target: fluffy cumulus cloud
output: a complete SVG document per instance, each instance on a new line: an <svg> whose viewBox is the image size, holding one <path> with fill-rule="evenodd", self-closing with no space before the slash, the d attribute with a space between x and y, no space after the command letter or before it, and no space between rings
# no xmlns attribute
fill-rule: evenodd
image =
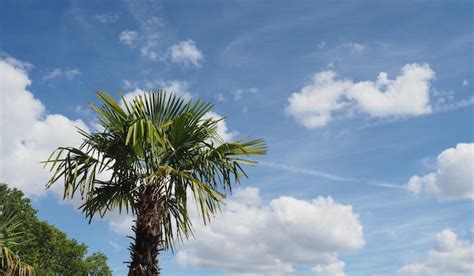
<svg viewBox="0 0 474 276"><path fill-rule="evenodd" d="M81 74L80 70L76 68L70 69L55 68L55 69L49 72L42 76L42 81L47 81L59 78L66 78L70 80L71 80L80 75Z"/></svg>
<svg viewBox="0 0 474 276"><path fill-rule="evenodd" d="M352 82L349 80L336 80L336 73L332 71L324 71L314 75L310 84L302 88L301 91L293 93L289 99L289 103L286 109L286 112L295 118L300 123L307 128L316 128L325 126L332 118L332 113L345 107L346 103L340 100L346 91L348 89L352 86Z"/></svg>
<svg viewBox="0 0 474 276"><path fill-rule="evenodd" d="M31 83L25 67L21 62L10 59L0 59L0 74L2 78L0 85L1 105L0 112L0 126L2 133L0 140L1 157L0 162L0 181L21 189L29 196L39 196L45 193L45 184L48 178L48 171L43 169L40 161L47 159L50 153L60 145L80 145L81 139L77 133L76 126L87 130L87 126L80 120L71 120L61 114L48 114L42 102L35 98L28 89ZM57 189L59 194L62 190L58 185Z"/></svg>
<svg viewBox="0 0 474 276"><path fill-rule="evenodd" d="M408 64L402 68L401 73L395 80L390 80L385 72L380 73L375 82L367 81L355 83L347 92L347 97L356 101L360 110L373 116L380 117L395 115L420 115L430 113L431 109L429 96L430 82L435 76L435 74L428 65Z"/></svg>
<svg viewBox="0 0 474 276"><path fill-rule="evenodd" d="M29 197L36 197L44 195L47 191L45 185L50 175L40 162L46 159L58 146L65 145L78 146L82 141L77 132L76 126L87 131L88 127L80 120L71 120L60 114L48 114L45 107L28 89L31 84L27 71L28 65L12 58L0 59L0 75L3 79L0 83L0 95L2 100L0 104L0 127L2 131L0 138L0 181L20 189ZM131 216L121 215L117 213L111 213L106 217L113 231L122 234L129 234L132 221ZM50 190L61 199L63 189L58 183ZM76 207L81 204L80 199L76 198L68 202Z"/></svg>
<svg viewBox="0 0 474 276"><path fill-rule="evenodd" d="M456 147L445 150L437 156L437 170L422 176L416 176L411 177L407 185L407 189L412 193L416 195L424 192L433 194L438 198L442 200L457 200L467 199L474 200L474 143L459 143Z"/></svg>
<svg viewBox="0 0 474 276"><path fill-rule="evenodd" d="M427 252L427 256L424 262L409 264L402 267L398 270L398 275L441 275L464 276L470 276L474 275L474 244L468 241L459 240L457 236L453 231L447 229L437 234L435 248Z"/></svg>
<svg viewBox="0 0 474 276"><path fill-rule="evenodd" d="M0 127L2 131L0 138L0 182L5 183L20 189L29 197L38 197L46 194L45 185L50 175L40 162L48 158L52 151L61 145L79 146L83 139L78 135L76 127L90 131L82 120L71 120L60 114L48 114L44 105L29 90L31 83L27 70L30 66L12 58L0 59L0 75L2 79L0 83ZM112 229L119 234L129 234L133 218L126 215L120 215L116 212L112 212L105 217ZM58 183L52 187L51 191L60 199L62 199L62 186ZM78 197L68 202L76 207L82 203Z"/></svg>
<svg viewBox="0 0 474 276"><path fill-rule="evenodd" d="M381 72L378 76L376 81L367 81L355 82L345 79L337 79L337 74L333 71L325 71L315 74L312 79L311 83L291 95L285 111L306 128L317 128L326 126L332 119L335 112L349 112L355 110L373 117L414 116L431 113L432 109L430 103L430 83L436 75L427 64L414 64L406 64L395 79L389 79L387 73Z"/></svg>
<svg viewBox="0 0 474 276"><path fill-rule="evenodd" d="M182 41L176 44L171 46L169 51L171 60L176 63L181 64L185 66L191 66L200 67L202 61L204 57L202 53L196 46L195 42L192 40L185 40L187 41Z"/></svg>
<svg viewBox="0 0 474 276"><path fill-rule="evenodd" d="M343 269L344 263L338 259L338 252L348 250L361 248L364 244L363 229L358 219L358 215L354 213L351 206L336 203L332 198L319 197L308 201L284 196L271 200L267 205L261 201L258 188L247 188L238 190L228 202L222 213L217 215L210 224L205 227L197 221L194 222L196 239L190 240L179 249L177 255L177 262L182 266L205 267L213 267L218 268L228 274L237 275L288 275L294 273L295 265L304 266L315 275L344 275Z"/></svg>

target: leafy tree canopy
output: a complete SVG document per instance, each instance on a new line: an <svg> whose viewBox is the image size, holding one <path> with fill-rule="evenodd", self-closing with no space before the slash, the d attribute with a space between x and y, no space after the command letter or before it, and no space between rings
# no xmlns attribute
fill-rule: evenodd
<svg viewBox="0 0 474 276"><path fill-rule="evenodd" d="M32 207L29 199L25 198L23 192L14 188L10 188L5 184L0 183L0 212L10 212L14 214L16 219L22 222L21 227L22 232L26 241L10 248L21 256L23 261L35 267L38 275L113 275L107 264L107 258L104 254L99 252L86 257L87 250L87 246L73 239L69 239L65 234L52 225L38 219L36 210Z"/></svg>

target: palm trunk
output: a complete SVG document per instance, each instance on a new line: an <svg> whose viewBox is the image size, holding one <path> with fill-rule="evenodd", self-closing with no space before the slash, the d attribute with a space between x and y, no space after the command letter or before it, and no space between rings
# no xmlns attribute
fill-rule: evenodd
<svg viewBox="0 0 474 276"><path fill-rule="evenodd" d="M131 253L131 262L129 265L129 276L152 276L159 275L160 270L158 260L159 252L162 248L161 221L160 202L158 193L154 192L152 187L147 187L141 192L136 206L137 216L133 230L135 234L134 242L130 245L129 249Z"/></svg>

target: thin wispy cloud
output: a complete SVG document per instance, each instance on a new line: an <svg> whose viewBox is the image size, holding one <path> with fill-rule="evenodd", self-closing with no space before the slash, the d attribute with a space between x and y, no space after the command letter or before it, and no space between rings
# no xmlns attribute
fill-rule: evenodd
<svg viewBox="0 0 474 276"><path fill-rule="evenodd" d="M137 43L139 39L139 35L137 31L129 30L123 30L119 35L119 41L123 44L131 47L135 47L136 41Z"/></svg>
<svg viewBox="0 0 474 276"><path fill-rule="evenodd" d="M434 113L446 112L468 107L474 105L474 96L471 96L471 97L464 99L456 101L445 103L434 107Z"/></svg>
<svg viewBox="0 0 474 276"><path fill-rule="evenodd" d="M301 168L284 164L275 163L273 162L259 161L259 164L268 167L276 169L282 169L290 172L304 174L323 178L336 181L351 182L359 182L353 178L349 178L340 176L326 172L312 169Z"/></svg>
<svg viewBox="0 0 474 276"><path fill-rule="evenodd" d="M237 101L238 100L242 99L245 95L246 96L253 94L256 94L258 91L258 89L254 87L248 89L244 89L240 88L234 91L233 92L233 99Z"/></svg>
<svg viewBox="0 0 474 276"><path fill-rule="evenodd" d="M353 42L347 42L349 43L344 43L341 47L350 49L351 51L356 53L360 53L364 52L367 48L368 47L362 44Z"/></svg>
<svg viewBox="0 0 474 276"><path fill-rule="evenodd" d="M79 69L75 68L69 69L55 68L55 69L47 73L42 76L42 81L49 81L55 79L61 78L65 78L71 80L80 75L81 75L81 71Z"/></svg>
<svg viewBox="0 0 474 276"><path fill-rule="evenodd" d="M386 188L390 188L403 190L407 190L406 186L404 185L396 184L387 182L375 181L368 181L366 182L368 185L382 187Z"/></svg>
<svg viewBox="0 0 474 276"><path fill-rule="evenodd" d="M382 181L372 180L357 179L338 175L323 171L311 169L304 168L283 164L263 161L259 161L259 165L262 165L271 168L288 171L292 173L303 174L340 182L349 182L366 184L372 186L376 186L386 188L406 190L406 186Z"/></svg>
<svg viewBox="0 0 474 276"><path fill-rule="evenodd" d="M109 243L112 248L113 248L115 252L121 252L119 251L123 250L122 245L121 247L118 243L111 241Z"/></svg>

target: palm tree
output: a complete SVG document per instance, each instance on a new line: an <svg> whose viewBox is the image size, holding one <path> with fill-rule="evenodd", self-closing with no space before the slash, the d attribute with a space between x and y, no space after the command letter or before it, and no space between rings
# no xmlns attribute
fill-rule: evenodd
<svg viewBox="0 0 474 276"><path fill-rule="evenodd" d="M192 236L192 227L187 207L188 194L195 200L196 208L206 224L220 207L233 185L246 175L241 164L256 164L245 156L266 154L266 147L263 140L255 140L243 142L224 142L217 132L218 119L210 118L206 114L213 108L212 104L201 101L184 100L161 91L153 91L142 96L135 97L132 102L127 102L123 96L121 105L106 93L96 93L102 104L101 108L90 103L91 108L97 113L99 123L104 128L102 132L90 133L79 130L84 140L80 147L59 147L45 162L45 166L49 164L52 175L47 185L49 187L61 179L64 181L64 198L71 198L79 192L85 203L80 207L89 219L89 223L97 213L101 216L113 209L131 211L136 217L135 224L132 228L135 236L129 248L131 256L129 267L129 275L159 275L158 255L160 250L172 250L175 243Z"/></svg>
<svg viewBox="0 0 474 276"><path fill-rule="evenodd" d="M37 274L33 267L22 261L20 257L11 250L11 246L17 245L26 241L22 239L24 233L19 228L22 224L22 222L17 220L13 214L2 212L2 208L0 208L0 275L11 276L15 275L24 276L33 276Z"/></svg>

